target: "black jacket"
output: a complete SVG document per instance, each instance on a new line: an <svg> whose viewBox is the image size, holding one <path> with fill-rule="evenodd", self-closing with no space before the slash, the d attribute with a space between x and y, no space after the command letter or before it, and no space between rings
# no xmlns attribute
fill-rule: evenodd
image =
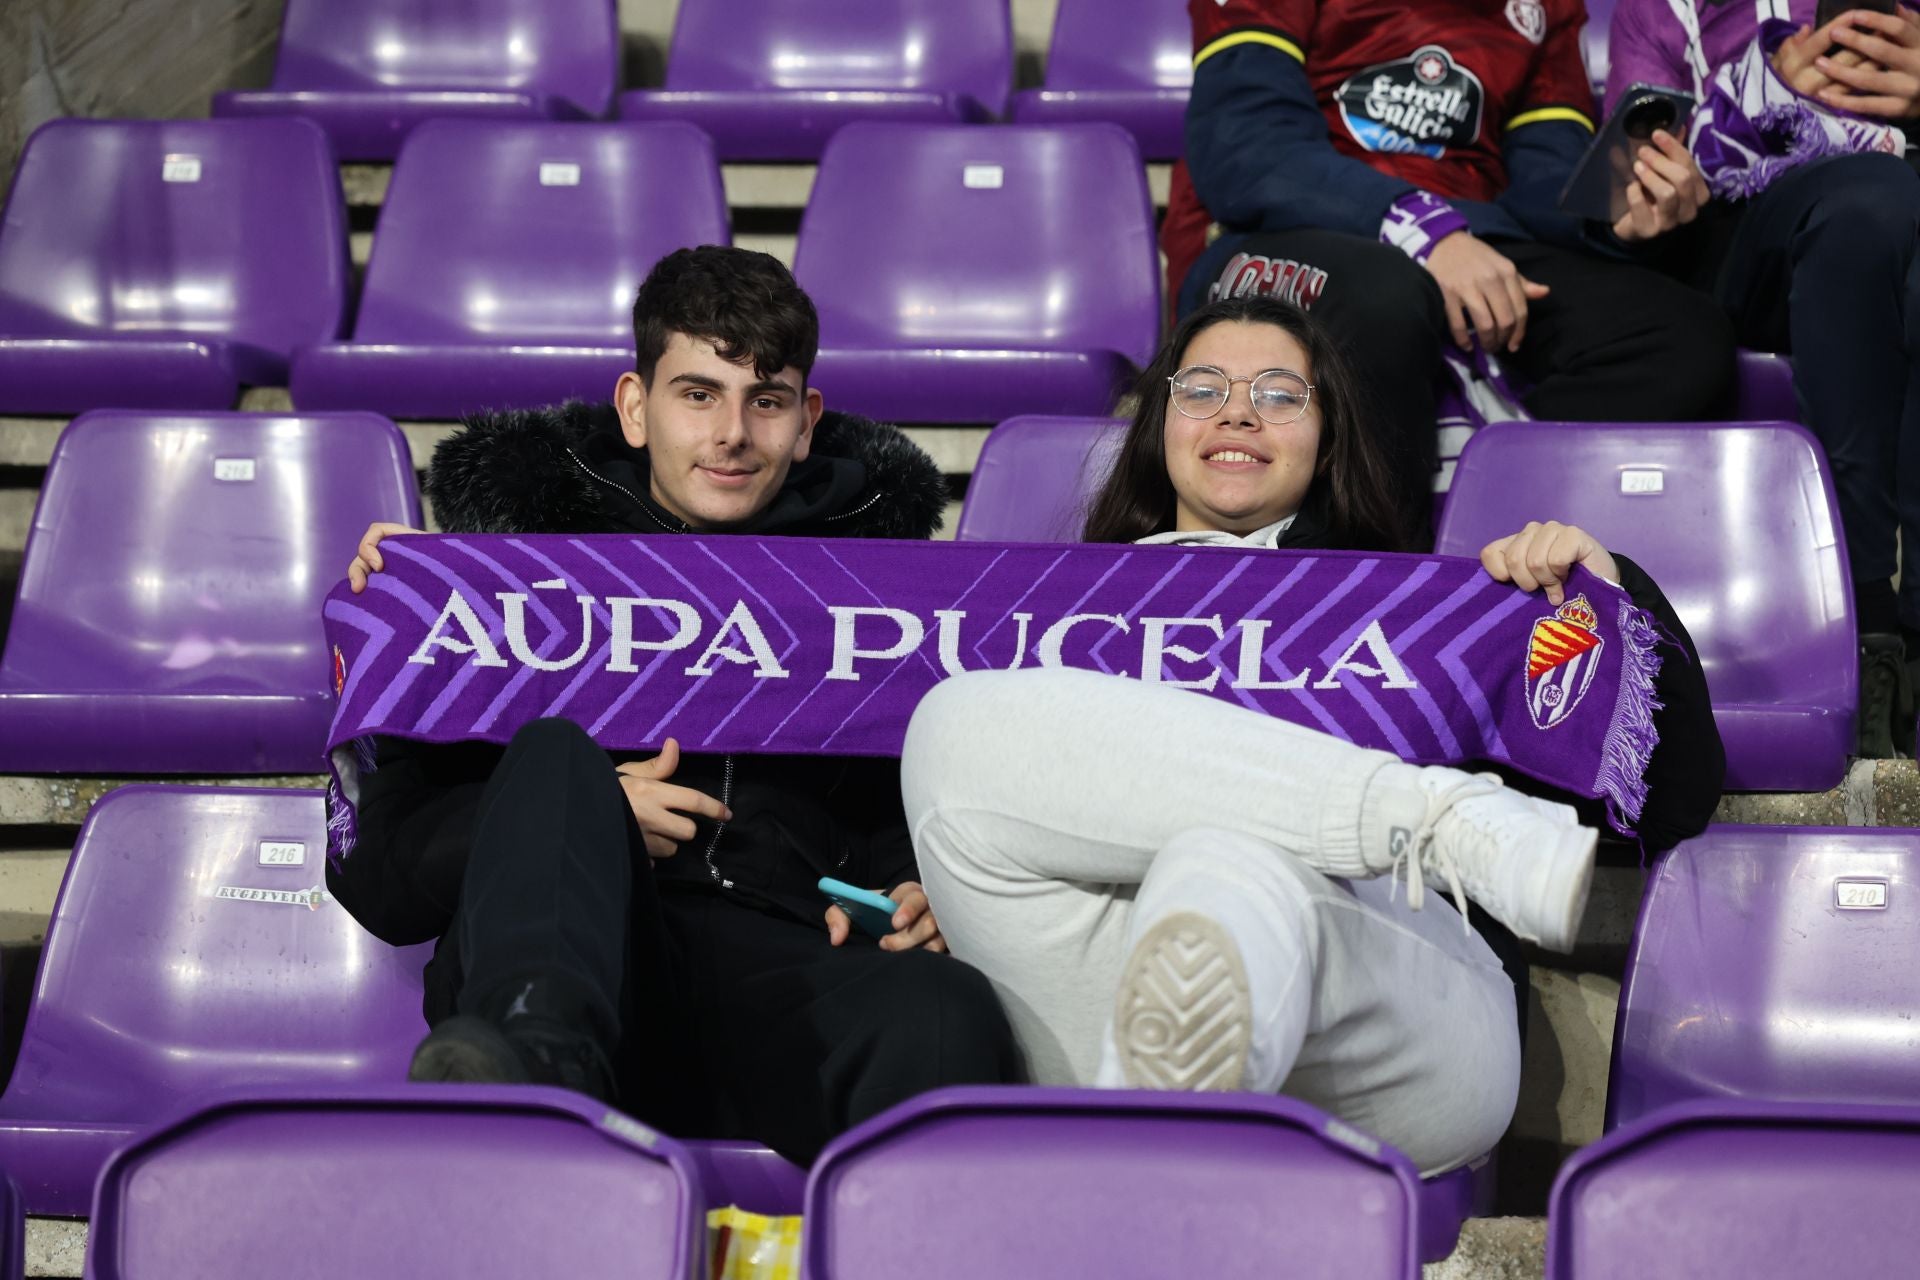
<svg viewBox="0 0 1920 1280"><path fill-rule="evenodd" d="M698 819L696 838L654 865L660 883L738 895L756 905L820 925L826 905L815 884L824 875L883 891L917 875L902 805L897 759L859 757L685 754L672 782L718 797L734 815L724 824ZM612 405L571 402L547 409L477 415L437 447L425 489L439 526L448 533L680 533L688 527L649 499L648 454L627 446ZM941 525L947 494L944 478L930 458L895 428L847 414L827 413L817 426L809 459L795 465L772 505L740 532L766 535L927 538ZM470 847L480 790L504 749L481 743L425 744L382 737L376 769L363 777L360 807L363 818L390 821L410 839ZM381 919L377 904L354 902L342 900L373 933L397 944L427 940L435 922L415 915Z"/></svg>

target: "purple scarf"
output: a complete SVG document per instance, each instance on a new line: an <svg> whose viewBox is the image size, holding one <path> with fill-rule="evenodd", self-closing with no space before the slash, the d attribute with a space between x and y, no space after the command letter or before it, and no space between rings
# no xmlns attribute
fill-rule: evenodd
<svg viewBox="0 0 1920 1280"><path fill-rule="evenodd" d="M1563 607L1493 581L1474 560L1440 557L1156 546L945 543L698 536L400 536L381 543L386 566L359 597L338 586L324 607L340 704L330 733L329 854L337 860L352 852L360 772L376 765L368 735L503 743L534 718L567 716L610 751L650 750L672 735L689 752L897 755L916 702L940 678L966 669L1075 666L1187 687L1420 763L1501 762L1577 795L1606 798L1613 825L1630 834L1646 792L1642 775L1654 745L1655 625L1622 591L1578 569Z"/></svg>

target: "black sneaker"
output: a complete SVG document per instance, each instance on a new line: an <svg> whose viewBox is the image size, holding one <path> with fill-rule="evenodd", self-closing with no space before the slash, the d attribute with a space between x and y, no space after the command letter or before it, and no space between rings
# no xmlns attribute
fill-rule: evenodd
<svg viewBox="0 0 1920 1280"><path fill-rule="evenodd" d="M1889 633L1866 633L1861 636L1859 666L1859 714L1856 755L1869 759L1895 758L1913 751L1914 695L1902 637Z"/></svg>
<svg viewBox="0 0 1920 1280"><path fill-rule="evenodd" d="M413 1055L408 1074L409 1081L499 1084L539 1083L567 1088L609 1103L613 1101L612 1074L604 1054L590 1038L529 1018L516 1019L511 1034L480 1016L458 1015L438 1024L422 1041Z"/></svg>

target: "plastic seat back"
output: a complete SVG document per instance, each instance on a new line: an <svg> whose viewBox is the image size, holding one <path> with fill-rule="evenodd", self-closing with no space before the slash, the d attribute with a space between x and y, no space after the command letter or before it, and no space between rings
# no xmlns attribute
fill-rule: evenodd
<svg viewBox="0 0 1920 1280"><path fill-rule="evenodd" d="M1490 425L1473 436L1460 458L1437 540L1441 553L1476 556L1485 544L1534 520L1554 519L1584 527L1605 545L1634 559L1659 583L1699 648L1727 750L1729 789L1823 790L1838 782L1852 738L1858 696L1852 594L1833 493L1820 446L1806 430L1790 424L1556 424L1521 422Z"/></svg>
<svg viewBox="0 0 1920 1280"><path fill-rule="evenodd" d="M1126 132L1108 125L971 127L857 124L841 129L827 147L800 230L794 272L819 309L823 347L896 348L1015 348L1047 351L1110 350L1139 365L1151 357L1158 335L1158 288L1153 216L1138 152Z"/></svg>
<svg viewBox="0 0 1920 1280"><path fill-rule="evenodd" d="M431 947L394 948L366 933L324 889L325 821L320 792L130 785L96 801L81 832L51 920L17 1063L0 1103L0 1166L17 1171L29 1213L82 1216L103 1161L117 1143L200 1092L284 1084L310 1087L400 1081L424 1029L421 973Z"/></svg>
<svg viewBox="0 0 1920 1280"><path fill-rule="evenodd" d="M807 1188L806 1274L814 1280L859 1280L899 1274L903 1248L917 1248L915 1267L927 1280L1019 1275L1133 1277L1258 1275L1280 1269L1302 1276L1417 1277L1419 1182L1405 1156L1289 1098L1249 1095L1132 1094L1090 1090L975 1088L940 1090L895 1108L836 1140L816 1162Z"/></svg>
<svg viewBox="0 0 1920 1280"><path fill-rule="evenodd" d="M572 102L588 115L604 114L617 84L619 49L615 5L608 0L464 0L456 5L425 0L287 0L272 87L280 91L332 92L362 90L512 90L549 94Z"/></svg>
<svg viewBox="0 0 1920 1280"><path fill-rule="evenodd" d="M348 272L343 202L334 158L320 129L302 120L177 120L143 121L59 119L37 129L22 154L0 228L0 342L37 339L190 340L229 344L241 381L282 384L291 348L335 337L346 314ZM0 389L0 412L7 408L8 393ZM95 358L110 366L111 352Z"/></svg>
<svg viewBox="0 0 1920 1280"><path fill-rule="evenodd" d="M1909 1108L1720 1101L1671 1107L1587 1146L1563 1165L1550 1198L1545 1276L1550 1280L1637 1280L1650 1276L1684 1276L1692 1280L1749 1280L1754 1277L1909 1275L1920 1248L1920 1217L1911 1208L1920 1197L1920 1111Z"/></svg>
<svg viewBox="0 0 1920 1280"><path fill-rule="evenodd" d="M182 767L234 772L315 768L334 696L319 609L370 522L391 521L418 526L420 511L407 445L391 422L373 415L152 414L116 409L86 415L72 422L57 442L26 544L18 597L0 664L0 767L14 771L173 772ZM264 699L310 703L311 734L292 743L255 740L246 707ZM155 698L180 702L171 715Z"/></svg>
<svg viewBox="0 0 1920 1280"><path fill-rule="evenodd" d="M1920 1003L1920 832L1899 829L1720 826L1666 854L1650 879L1631 947L1616 1028L1607 1110L1609 1127L1625 1124L1664 1106L1694 1099L1736 1097L1801 1102L1870 1102L1920 1106L1920 1069L1915 1059Z"/></svg>
<svg viewBox="0 0 1920 1280"><path fill-rule="evenodd" d="M833 5L794 5L783 0L681 0L667 62L665 87L670 91L870 91L911 90L963 95L989 116L1004 113L1013 73L1011 18L1006 0L837 0Z"/></svg>
<svg viewBox="0 0 1920 1280"><path fill-rule="evenodd" d="M385 205L355 329L354 344L460 344L624 347L631 354L633 292L657 260L677 248L728 242L726 203L711 146L695 127L678 123L604 125L435 120L416 128L402 150Z"/></svg>
<svg viewBox="0 0 1920 1280"><path fill-rule="evenodd" d="M95 1280L159 1280L206 1276L365 1277L369 1280L456 1275L491 1280L536 1276L622 1276L642 1280L691 1280L706 1258L706 1234L699 1177L680 1144L579 1093L534 1086L393 1085L277 1092L211 1101L170 1118L116 1155L102 1176L91 1222L88 1275Z"/></svg>
<svg viewBox="0 0 1920 1280"><path fill-rule="evenodd" d="M1127 424L1102 418L1022 417L1001 422L989 435L971 474L955 538L960 541L1080 542L1088 504L1114 464Z"/></svg>

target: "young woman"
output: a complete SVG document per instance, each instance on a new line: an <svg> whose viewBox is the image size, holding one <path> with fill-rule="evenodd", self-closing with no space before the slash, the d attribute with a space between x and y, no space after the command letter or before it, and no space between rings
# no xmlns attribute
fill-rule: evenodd
<svg viewBox="0 0 1920 1280"><path fill-rule="evenodd" d="M1422 895L1421 872L1456 875L1479 906L1545 947L1570 949L1590 880L1596 833L1569 804L1523 794L1489 775L1425 767L1192 692L1068 669L968 673L937 685L917 710L904 745L903 790L924 882L950 947L994 981L1038 1083L1288 1092L1394 1143L1428 1173L1455 1167L1492 1147L1515 1105L1520 1059L1514 986L1491 948L1439 894ZM1376 438L1358 418L1351 376L1317 324L1285 303L1254 297L1211 304L1187 318L1140 380L1130 434L1086 525L1090 540L1285 548L1394 549L1402 541ZM1555 599L1573 563L1618 583L1687 650L1667 653L1658 684L1660 745L1650 763L1641 835L1656 850L1702 830L1718 798L1722 757L1701 672L1683 627L1647 576L1575 527L1536 523L1484 550L1488 573ZM1403 893L1387 873L1405 856L1414 864Z"/></svg>

